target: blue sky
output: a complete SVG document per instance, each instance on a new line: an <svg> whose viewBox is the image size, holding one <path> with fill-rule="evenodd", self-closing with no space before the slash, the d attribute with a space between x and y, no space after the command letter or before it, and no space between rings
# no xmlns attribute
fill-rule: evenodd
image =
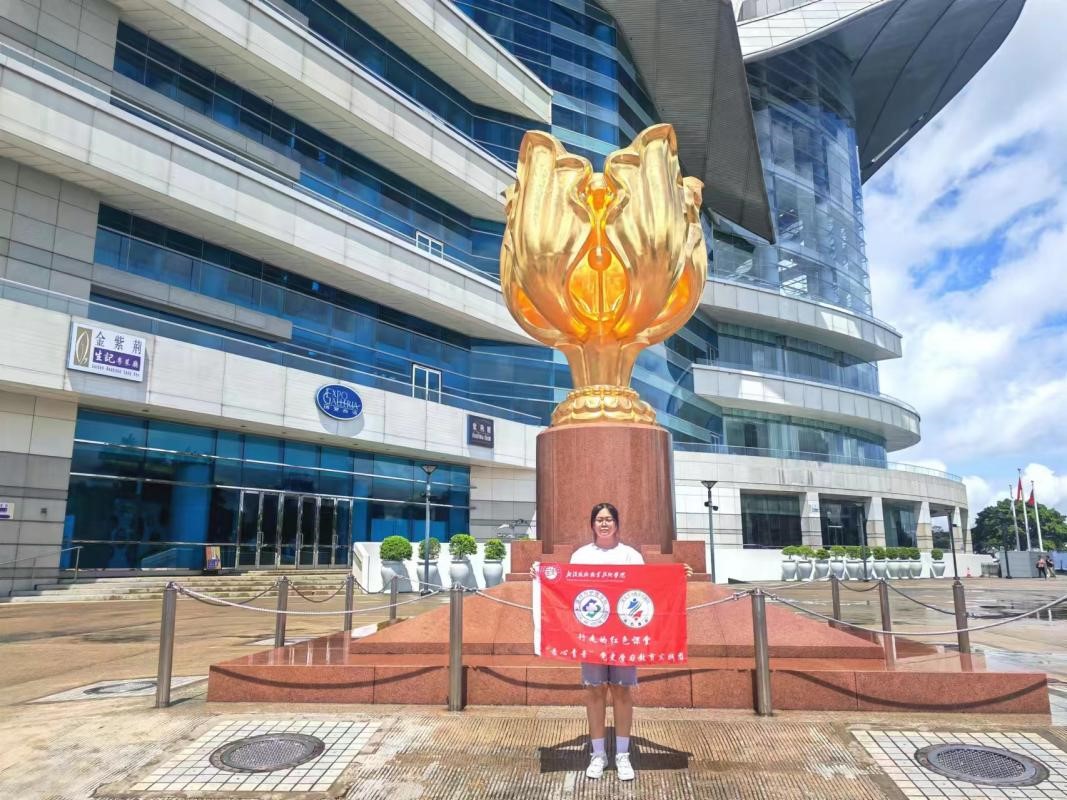
<svg viewBox="0 0 1067 800"><path fill-rule="evenodd" d="M1067 1L1028 0L1014 31L967 87L865 186L865 221L875 315L896 327L904 336L904 358L880 364L882 391L912 403L921 412L923 441L914 447L891 454L891 460L934 466L965 476L972 518L991 501L1005 497L1021 466L1027 491L1032 477L1040 501L1067 512L1067 57Z"/></svg>

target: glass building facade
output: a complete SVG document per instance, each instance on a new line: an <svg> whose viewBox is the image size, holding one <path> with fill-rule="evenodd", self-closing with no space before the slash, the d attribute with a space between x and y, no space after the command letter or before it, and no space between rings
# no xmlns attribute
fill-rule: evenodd
<svg viewBox="0 0 1067 800"><path fill-rule="evenodd" d="M220 547L223 566L338 566L346 564L352 543L399 535L417 540L425 532L424 463L382 454L82 409L77 418L65 528L65 547L82 545L80 567L89 569L124 568L203 568L206 545ZM431 534L443 540L468 529L470 488L469 467L439 463L431 478Z"/></svg>
<svg viewBox="0 0 1067 800"><path fill-rule="evenodd" d="M802 541L801 518L800 510L803 499L795 495L781 495L741 493L741 515L743 548L780 548L792 545L800 545Z"/></svg>
<svg viewBox="0 0 1067 800"><path fill-rule="evenodd" d="M886 547L915 547L917 540L917 531L918 515L915 503L902 503L887 501L883 501L883 511ZM936 541L933 546L938 546Z"/></svg>

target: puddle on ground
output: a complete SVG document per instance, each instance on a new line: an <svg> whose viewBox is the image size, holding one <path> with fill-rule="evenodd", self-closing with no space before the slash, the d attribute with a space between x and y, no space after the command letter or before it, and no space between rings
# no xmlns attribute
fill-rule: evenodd
<svg viewBox="0 0 1067 800"><path fill-rule="evenodd" d="M1024 613L1029 609L1042 604L1033 602L1025 604L999 601L995 603L979 603L974 613L979 614L984 618L994 619L1014 617ZM1049 622L1067 620L1067 603L1032 614L1026 618Z"/></svg>

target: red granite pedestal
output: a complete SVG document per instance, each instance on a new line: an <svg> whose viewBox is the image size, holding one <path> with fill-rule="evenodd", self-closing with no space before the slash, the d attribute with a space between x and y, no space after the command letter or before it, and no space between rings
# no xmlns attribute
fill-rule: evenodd
<svg viewBox="0 0 1067 800"><path fill-rule="evenodd" d="M980 656L966 660L933 647L899 640L896 666L888 668L880 645L770 603L767 612L774 709L920 711L1048 714L1049 701L1045 675L1038 673L994 673L985 671ZM342 633L213 665L209 674L208 700L237 702L446 704L447 689L448 606L443 606L355 641ZM488 590L491 597L469 596L464 600L463 653L466 703L473 705L576 705L582 702L577 665L533 656L531 612L520 607L530 603L530 583L511 583ZM640 667L635 702L648 707L754 708L754 654L750 599L690 611L688 618L689 658L685 663ZM705 582L688 584L688 606L728 596L730 591Z"/></svg>

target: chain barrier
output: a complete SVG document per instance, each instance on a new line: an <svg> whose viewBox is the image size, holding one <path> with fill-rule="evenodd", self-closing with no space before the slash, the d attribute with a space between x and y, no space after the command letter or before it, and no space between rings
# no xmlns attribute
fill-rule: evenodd
<svg viewBox="0 0 1067 800"><path fill-rule="evenodd" d="M758 590L754 589L740 591L734 592L731 596L691 606L685 608L687 612L703 608L707 608L718 605L736 601L744 597L753 595Z"/></svg>
<svg viewBox="0 0 1067 800"><path fill-rule="evenodd" d="M474 594L504 605L513 607L528 611L532 611L533 607L497 598L485 593L484 591L475 589L472 593ZM470 592L471 590L465 588L465 591Z"/></svg>
<svg viewBox="0 0 1067 800"><path fill-rule="evenodd" d="M844 581L839 580L839 586L850 591L857 593L869 592L878 588L880 580L876 580L865 588L861 589L854 588Z"/></svg>
<svg viewBox="0 0 1067 800"><path fill-rule="evenodd" d="M178 592L191 598L207 604L237 607L263 613L291 616L330 616L372 612L391 609L390 605L349 610L319 611L302 611L269 609L238 604L219 598L212 597L195 591L176 583L172 583L168 586L173 586ZM396 603L396 606L404 605L417 602L440 593L435 591L427 595Z"/></svg>
<svg viewBox="0 0 1067 800"><path fill-rule="evenodd" d="M306 601L312 603L319 604L327 602L338 596L338 595L346 589L346 583L343 581L339 588L326 598L322 599L315 599L304 594L295 583L290 583L290 587L295 593Z"/></svg>
<svg viewBox="0 0 1067 800"><path fill-rule="evenodd" d="M916 604L934 611L951 616L955 616L956 611L941 608L917 599L887 583L888 588L892 591L910 601ZM983 615L966 612L967 617L973 619L988 619L990 615Z"/></svg>
<svg viewBox="0 0 1067 800"><path fill-rule="evenodd" d="M275 580L270 586L259 593L251 597L241 601L231 601L220 598L210 598L210 600L204 600L205 603L222 606L227 605L252 608L259 610L264 610L257 607L253 607L248 605L269 593L276 591L278 587L279 581ZM180 592L183 588L176 584L167 584L176 586Z"/></svg>
<svg viewBox="0 0 1067 800"><path fill-rule="evenodd" d="M916 636L940 636L955 635L961 633L969 634L1015 622L1060 604L1067 600L1067 594L1044 605L1013 617L1002 619L992 623L977 627L939 631L918 631L896 632L863 626L834 618L802 607L776 595L767 593L768 598L802 612L835 624L842 625L880 635L911 637Z"/></svg>

